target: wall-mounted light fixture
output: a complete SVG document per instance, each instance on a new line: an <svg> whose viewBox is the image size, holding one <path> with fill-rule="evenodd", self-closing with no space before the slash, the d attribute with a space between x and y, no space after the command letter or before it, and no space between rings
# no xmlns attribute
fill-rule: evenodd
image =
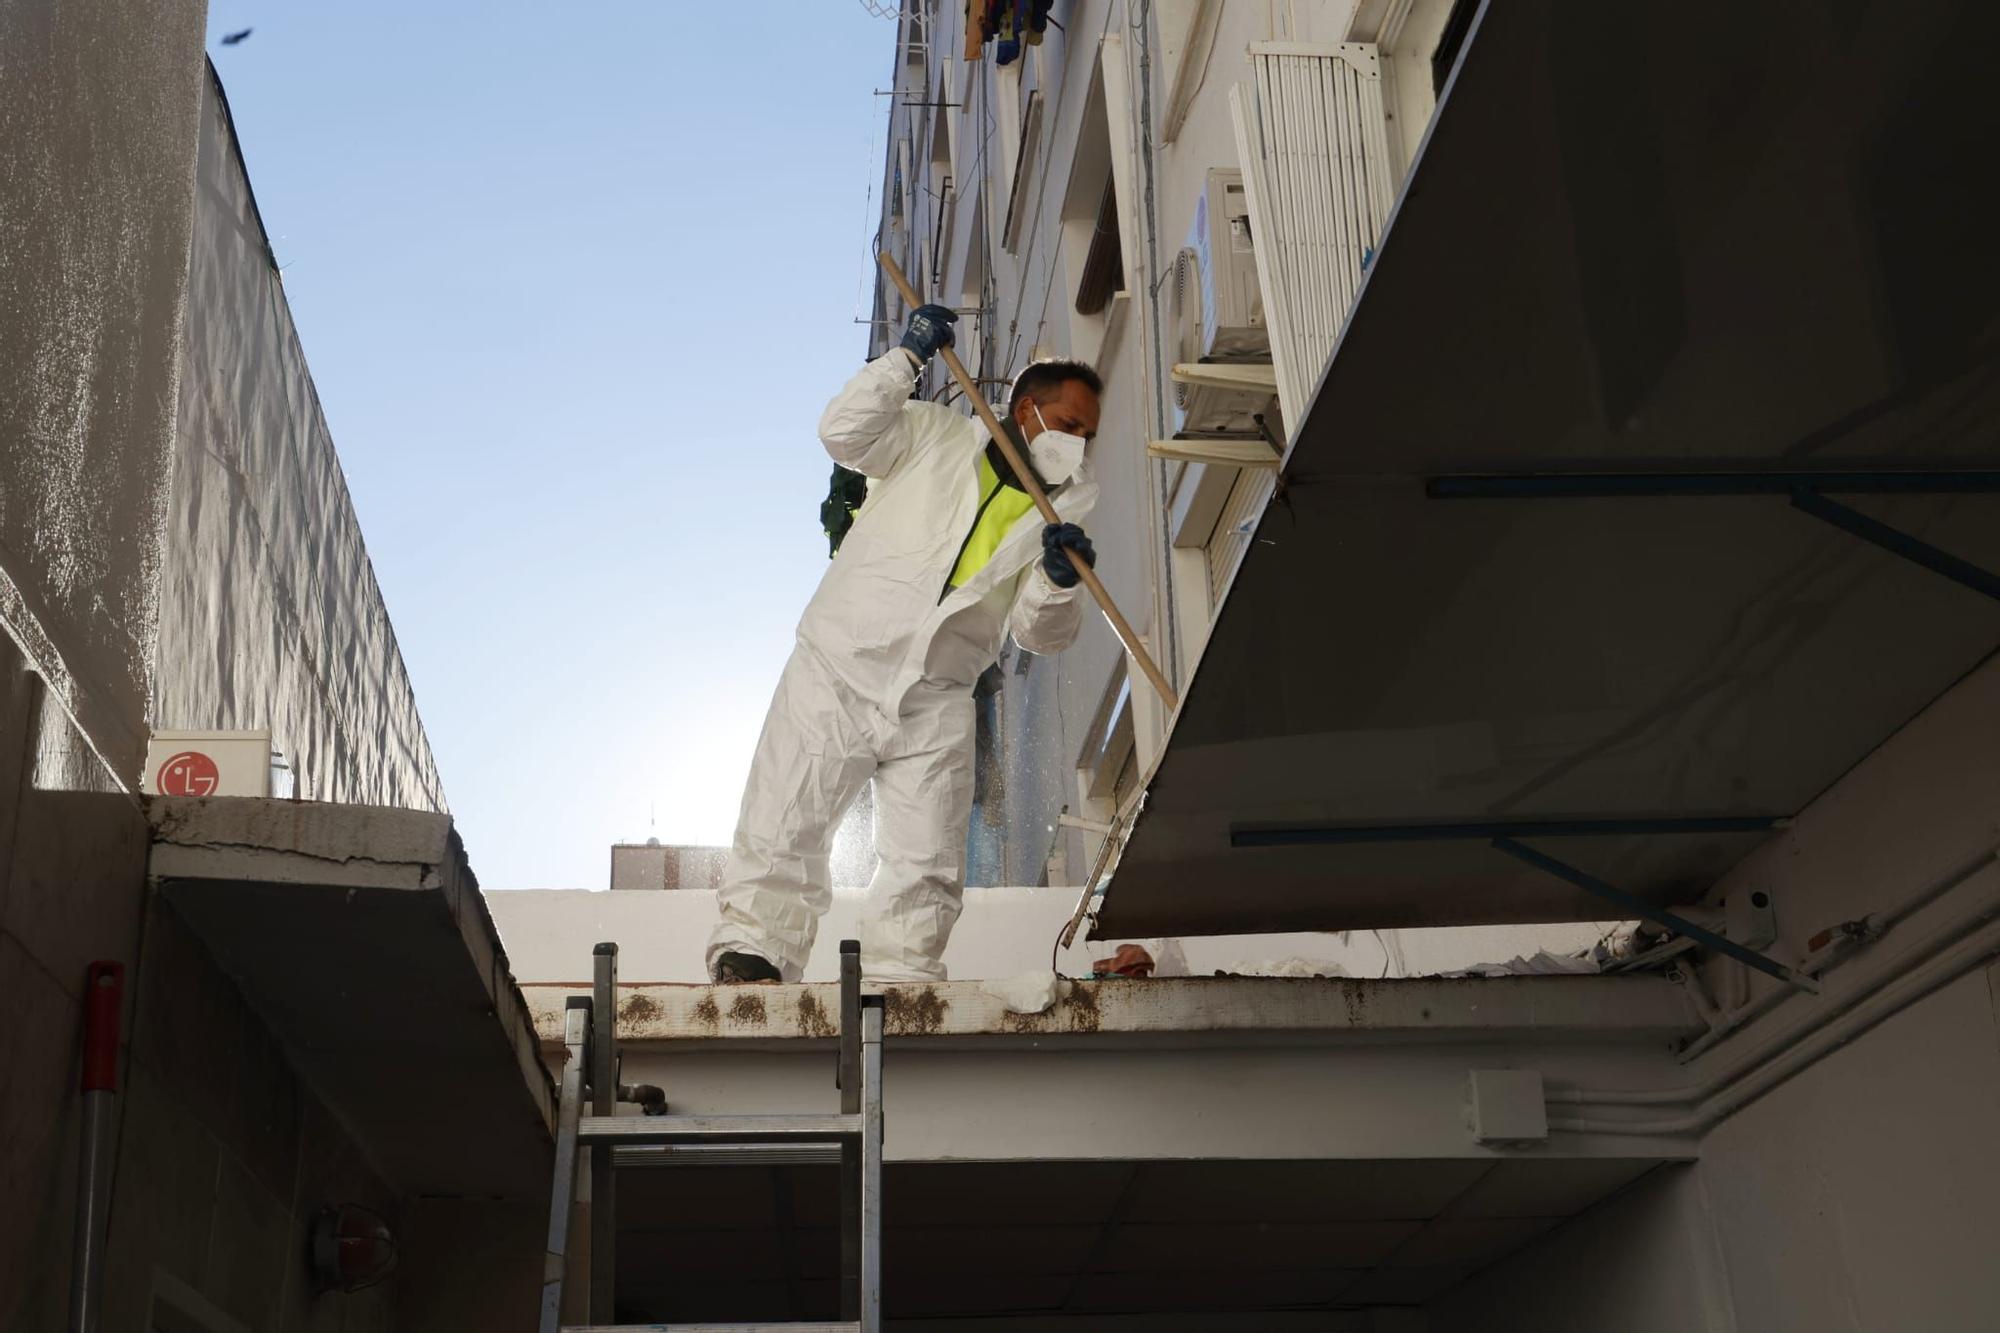
<svg viewBox="0 0 2000 1333"><path fill-rule="evenodd" d="M395 1269L398 1256L396 1241L385 1220L379 1214L358 1204L347 1203L323 1207L315 1217L310 1233L308 1256L317 1290L353 1292L378 1284Z"/></svg>

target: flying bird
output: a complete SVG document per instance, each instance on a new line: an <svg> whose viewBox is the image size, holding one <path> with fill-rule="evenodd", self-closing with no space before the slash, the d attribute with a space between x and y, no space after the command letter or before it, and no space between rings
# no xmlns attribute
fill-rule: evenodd
<svg viewBox="0 0 2000 1333"><path fill-rule="evenodd" d="M221 38L221 44L233 46L240 43L249 37L255 28L246 28L227 34Z"/></svg>

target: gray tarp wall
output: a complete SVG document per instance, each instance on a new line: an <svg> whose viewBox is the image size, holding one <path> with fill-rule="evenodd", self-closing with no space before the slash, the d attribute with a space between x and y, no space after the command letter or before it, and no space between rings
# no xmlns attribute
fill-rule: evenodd
<svg viewBox="0 0 2000 1333"><path fill-rule="evenodd" d="M211 71L204 85L178 419L178 450L166 525L152 717L160 728L268 728L297 775L299 794L306 799L444 810L444 796L410 685L256 206L222 92Z"/></svg>
<svg viewBox="0 0 2000 1333"><path fill-rule="evenodd" d="M202 7L81 19L70 6L27 3L0 12L0 475L0 621L123 786L136 790L150 728L268 729L294 768L302 798L444 810L443 789L254 201L219 83L200 58Z"/></svg>

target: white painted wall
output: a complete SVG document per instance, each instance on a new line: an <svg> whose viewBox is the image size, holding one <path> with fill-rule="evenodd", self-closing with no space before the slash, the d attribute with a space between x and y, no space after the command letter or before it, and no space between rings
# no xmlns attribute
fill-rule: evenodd
<svg viewBox="0 0 2000 1333"><path fill-rule="evenodd" d="M1455 1288L1425 1309L1430 1329L1478 1329L1500 1333L1725 1333L1762 1328L1771 1332L1800 1326L1784 1322L1760 1326L1737 1324L1730 1307L1715 1238L1702 1202L1698 1165L1662 1167L1621 1194L1574 1218L1520 1253Z"/></svg>
<svg viewBox="0 0 2000 1333"><path fill-rule="evenodd" d="M1991 1257L2000 1231L2000 964L1988 964L1941 988L1718 1125L1702 1142L1699 1167L1600 1208L1455 1291L1434 1309L1434 1325L1552 1330L1604 1328L1607 1307L1621 1310L1616 1327L1637 1330L1920 1330L1933 1333L2000 1328L2000 1270ZM2000 842L2000 662L1989 662L1869 757L1719 886L1719 894L1761 886L1778 901L1780 958L1796 959L1820 927L1890 907ZM1992 897L1996 871L1990 868L1951 892L1907 927L1919 934ZM1801 996L1688 1069L1695 1076L1823 1001ZM1849 966L1866 970L1908 946L1900 931ZM1713 986L1727 995L1733 978L1712 972Z"/></svg>
<svg viewBox="0 0 2000 1333"><path fill-rule="evenodd" d="M978 1039L961 1044L892 1041L884 1080L885 1154L888 1161L1339 1160L1446 1158L1491 1162L1522 1158L1524 1150L1476 1144L1465 1126L1464 1095L1467 1072L1502 1057L1510 1067L1539 1069L1551 1080L1573 1078L1609 1064L1640 1077L1659 1056L1592 1043L1538 1042L1525 1029L1517 1042L1407 1042L1391 1048L1364 1038L1225 1045L1163 1033L1159 1044L1017 1039L1014 1044ZM623 1052L625 1077L668 1087L673 1105L689 1115L822 1113L836 1108L833 1050L774 1051L753 1042L719 1042L686 1049L634 1045ZM1557 1148L1527 1150L1538 1158L1606 1158L1634 1162L1684 1159L1689 1145L1660 1139L1632 1152L1623 1140L1576 1137Z"/></svg>

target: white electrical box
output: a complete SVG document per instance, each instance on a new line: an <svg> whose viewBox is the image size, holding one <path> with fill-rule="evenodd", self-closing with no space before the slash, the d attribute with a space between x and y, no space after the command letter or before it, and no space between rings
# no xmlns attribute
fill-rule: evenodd
<svg viewBox="0 0 2000 1333"><path fill-rule="evenodd" d="M1256 267L1255 242L1240 170L1209 169L1185 246L1178 256L1175 273L1176 360L1183 363L1216 362L1269 362L1271 353ZM1189 433L1255 431L1254 414L1262 410L1269 396L1176 383L1174 396L1182 430Z"/></svg>
<svg viewBox="0 0 2000 1333"><path fill-rule="evenodd" d="M271 792L273 757L269 731L196 731L162 730L152 733L140 789L146 794L172 796L269 796Z"/></svg>
<svg viewBox="0 0 2000 1333"><path fill-rule="evenodd" d="M1475 1141L1483 1143L1523 1143L1547 1140L1548 1132L1545 1097L1541 1074L1534 1070L1473 1070L1468 1073L1466 1114L1468 1126Z"/></svg>

